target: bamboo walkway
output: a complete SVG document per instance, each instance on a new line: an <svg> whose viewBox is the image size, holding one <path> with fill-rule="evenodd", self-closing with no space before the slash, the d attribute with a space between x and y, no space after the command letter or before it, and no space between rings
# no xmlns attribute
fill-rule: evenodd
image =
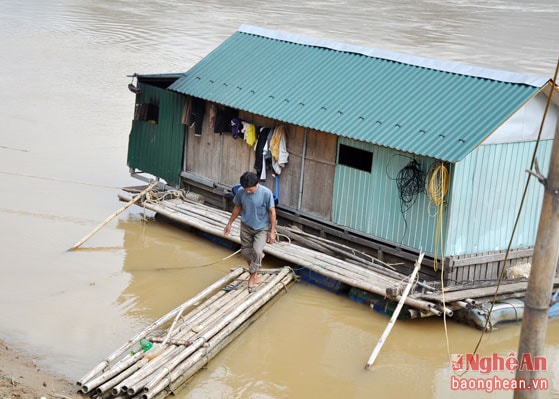
<svg viewBox="0 0 559 399"><path fill-rule="evenodd" d="M342 258L332 255L339 244L318 238L304 242L316 248L298 245L289 239L283 239L280 234L280 240L274 244L267 244L265 248L266 253L291 264L306 268L318 274L397 302L401 299L401 292L409 276L398 272L389 265L372 258L366 259L355 251L346 248ZM481 301L506 299L523 297L527 286L526 281L503 281L499 288L499 293L495 296L496 284L484 287L470 285L446 287L444 293L433 284L416 280L411 292L405 299L404 304L421 312L422 317L433 315L440 316L444 313L451 318L453 310L469 308L479 305ZM233 224L230 236L225 236L222 231L230 216L229 212L205 205L184 195L180 190L174 192L153 193L144 197L141 206L182 224L187 225L206 233L240 244L240 226L239 217ZM305 233L278 225L278 232L305 239ZM129 201L133 199L133 193L122 191L119 195L120 201ZM554 285L559 287L559 278L555 278Z"/></svg>
<svg viewBox="0 0 559 399"><path fill-rule="evenodd" d="M191 377L204 366L229 343L240 334L263 312L284 293L295 278L294 273L289 267L271 270L264 270L259 273L261 281L256 291L249 292L245 284L250 274L242 267L238 267L204 290L159 319L127 342L107 357L77 382L80 393L101 398L122 398L160 399L180 390ZM145 346L143 351L141 343Z"/></svg>
<svg viewBox="0 0 559 399"><path fill-rule="evenodd" d="M386 297L386 290L404 285L409 277L372 262L366 267L331 256L318 251L294 244L288 240L284 241L280 240L273 244L267 244L265 248L266 253L291 264L306 268L318 274L366 291ZM153 199L148 198L142 202L141 206L177 222L193 227L203 232L232 241L240 245L240 217L234 222L229 236L223 235L223 229L230 216L230 212L217 209L186 198ZM408 297L405 303L414 308L437 315L442 315L443 308L432 302ZM133 198L131 194L124 192L119 194L119 199L123 201L129 201ZM451 310L447 308L445 312L452 314ZM278 233L282 231L278 225ZM394 297L398 300L399 296Z"/></svg>

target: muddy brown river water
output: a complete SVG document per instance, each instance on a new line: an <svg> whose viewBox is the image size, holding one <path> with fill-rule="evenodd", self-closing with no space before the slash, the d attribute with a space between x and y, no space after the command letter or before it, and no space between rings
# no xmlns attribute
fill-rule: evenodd
<svg viewBox="0 0 559 399"><path fill-rule="evenodd" d="M213 49L244 23L332 40L523 73L552 77L559 51L559 3L555 0L528 1L514 0L415 0L234 1L158 0L152 1L110 0L3 0L0 15L0 85L2 92L0 111L0 241L0 338L22 351L39 356L42 365L74 382L135 333L243 262L238 256L223 261L232 251L146 215L135 206L108 224L78 251L66 251L122 205L117 199L119 187L140 184L129 177L126 165L127 141L135 98L127 89L131 73L183 72ZM178 398L481 398L511 398L512 390L489 392L452 388L448 354L471 354L481 333L449 321L446 331L441 318L397 322L371 371L362 369L389 319L362 305L301 282L195 377ZM485 336L479 353L506 357L517 350L520 325L513 323ZM559 321L551 321L548 329L546 351L549 389L542 391L541 398L559 397ZM504 370L480 377L513 378L514 374Z"/></svg>

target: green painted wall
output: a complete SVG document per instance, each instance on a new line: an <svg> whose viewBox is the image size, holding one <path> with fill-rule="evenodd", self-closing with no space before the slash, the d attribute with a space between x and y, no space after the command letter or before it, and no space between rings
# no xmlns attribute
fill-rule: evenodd
<svg viewBox="0 0 559 399"><path fill-rule="evenodd" d="M373 152L372 173L366 172L338 164L336 168L333 207L333 222L370 234L401 245L416 248L423 248L426 252L431 254L435 253L435 230L437 226L437 210L424 192L417 194L414 201L406 212L402 212L403 205L400 196L396 179L399 171L415 157L389 149L340 137L339 144L344 144ZM436 160L417 156L415 158L419 164L422 171L427 172ZM447 213L445 212L442 219L443 228L447 222Z"/></svg>
<svg viewBox="0 0 559 399"><path fill-rule="evenodd" d="M127 165L132 168L148 173L161 178L171 184L178 185L180 181L180 173L182 169L185 134L184 136L185 126L181 122L185 99L185 96L146 84L140 84L139 88L143 90L137 97L136 104L149 103L159 106L159 114L158 123L139 120L133 120L131 131L129 137Z"/></svg>

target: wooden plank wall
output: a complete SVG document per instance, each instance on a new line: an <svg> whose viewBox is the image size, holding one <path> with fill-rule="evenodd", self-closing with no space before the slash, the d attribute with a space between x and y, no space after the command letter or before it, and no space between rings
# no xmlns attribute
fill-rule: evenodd
<svg viewBox="0 0 559 399"><path fill-rule="evenodd" d="M239 177L242 172L251 169L254 161L254 151L251 150L242 139L234 140L231 134L227 133L223 134L216 134L209 126L209 109L210 103L207 101L202 131L201 136L195 136L194 128L187 128L186 171L196 174L217 182L233 185L238 183Z"/></svg>
<svg viewBox="0 0 559 399"><path fill-rule="evenodd" d="M302 198L301 211L307 212L319 216L325 220L331 221L333 192L337 149L337 137L333 135L312 130L307 133L307 141L305 161L304 180L304 186Z"/></svg>
<svg viewBox="0 0 559 399"><path fill-rule="evenodd" d="M447 284L457 284L471 282L481 282L491 280L498 280L501 270L505 267L504 260L506 253L505 249L500 251L494 251L481 254L473 254L457 256L448 258L448 266L445 279ZM532 262L533 248L525 248L510 251L506 267Z"/></svg>
<svg viewBox="0 0 559 399"><path fill-rule="evenodd" d="M337 147L337 136L316 131L307 131L305 147L305 128L293 125L285 125L288 131L286 143L289 155L288 162L279 176L281 205L319 217L327 221L331 221L333 192ZM230 133L216 134L209 126L209 102L208 102L201 136L194 136L194 128L187 128L186 153L186 171L230 187L238 184L240 175L246 171L254 171L255 151L249 147L243 139L239 138L235 140ZM240 119L252 123L256 126L273 127L280 126L282 122L242 111L238 114ZM275 191L275 180L269 172L266 179L262 184Z"/></svg>

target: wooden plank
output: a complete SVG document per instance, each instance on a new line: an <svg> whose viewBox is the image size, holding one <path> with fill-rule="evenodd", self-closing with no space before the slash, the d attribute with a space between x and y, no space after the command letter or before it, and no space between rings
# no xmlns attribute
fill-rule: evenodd
<svg viewBox="0 0 559 399"><path fill-rule="evenodd" d="M468 265L473 262L478 263L487 263L495 261L504 260L505 254L501 251L490 253L480 255L473 255L468 254L467 256L464 255L456 257L452 257L453 259L453 267L460 267ZM509 260L519 258L530 258L533 253L533 248L522 248L524 249L512 250L509 255Z"/></svg>
<svg viewBox="0 0 559 399"><path fill-rule="evenodd" d="M324 164L324 161L335 163L335 159L337 150L337 137L333 135L311 130L307 135L307 143L304 166L304 183L301 201L301 210L329 221L331 219L335 166ZM323 159L320 163L313 159Z"/></svg>
<svg viewBox="0 0 559 399"><path fill-rule="evenodd" d="M335 167L322 165L315 162L309 161L305 161L304 182L302 197L301 210L319 217L330 222L332 213L332 205L334 178Z"/></svg>
<svg viewBox="0 0 559 399"><path fill-rule="evenodd" d="M453 302L470 298L472 299L486 297L491 297L495 292L497 286L493 285L488 287L465 289L445 293L445 300L448 302ZM522 282L510 283L504 281L499 288L499 295L518 293L524 293L526 290L528 282L523 280ZM419 294L415 296L428 301L435 301L439 302L441 299L441 293L428 293L426 294ZM554 279L554 285L559 284L559 277Z"/></svg>
<svg viewBox="0 0 559 399"><path fill-rule="evenodd" d="M286 125L288 129L287 148L290 155L288 156L296 156L300 158L305 154L303 154L304 142L305 128L300 126L292 125ZM291 162L291 159L288 160Z"/></svg>
<svg viewBox="0 0 559 399"><path fill-rule="evenodd" d="M222 160L218 157L219 153L207 154L208 159L207 162L217 163L221 162L221 178L220 182L227 185L233 186L239 183L239 177L246 171L254 171L254 150L246 144L246 142L241 138L234 139L231 134L224 134L222 139L223 143L222 156ZM217 151L221 146L212 149ZM206 174L203 170L199 172L204 175Z"/></svg>
<svg viewBox="0 0 559 399"><path fill-rule="evenodd" d="M471 266L473 274L473 281L480 281L482 278L482 272L481 274L482 269L482 265L480 264L476 264Z"/></svg>

